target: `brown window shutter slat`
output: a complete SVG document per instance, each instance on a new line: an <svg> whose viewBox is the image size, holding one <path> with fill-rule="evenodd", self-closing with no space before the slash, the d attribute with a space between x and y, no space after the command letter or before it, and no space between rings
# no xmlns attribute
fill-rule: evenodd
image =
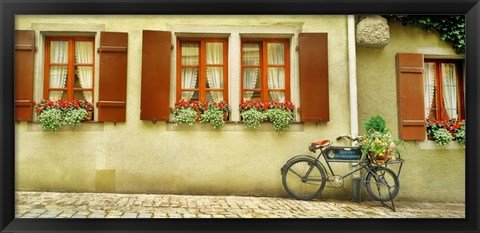
<svg viewBox="0 0 480 233"><path fill-rule="evenodd" d="M15 33L15 119L18 121L32 121L33 113L33 102L34 68L35 39L35 31L17 30Z"/></svg>
<svg viewBox="0 0 480 233"><path fill-rule="evenodd" d="M142 62L141 100L141 109L140 120L151 120L153 121L160 120L168 121L169 117L170 79L171 45L171 32L161 31L150 31L144 30L143 35Z"/></svg>
<svg viewBox="0 0 480 233"><path fill-rule="evenodd" d="M426 136L425 120L423 70L424 61L423 54L399 53L396 58L397 64L397 90L398 112L399 136L401 140L425 140Z"/></svg>
<svg viewBox="0 0 480 233"><path fill-rule="evenodd" d="M128 34L119 32L101 32L100 37L100 46L98 50L100 54L99 71L99 99L97 103L98 111L98 121L103 122L126 122L126 109L127 61L128 39Z"/></svg>
<svg viewBox="0 0 480 233"><path fill-rule="evenodd" d="M329 99L328 76L328 33L299 33L299 57L300 91L300 112L302 121L307 122L329 121Z"/></svg>

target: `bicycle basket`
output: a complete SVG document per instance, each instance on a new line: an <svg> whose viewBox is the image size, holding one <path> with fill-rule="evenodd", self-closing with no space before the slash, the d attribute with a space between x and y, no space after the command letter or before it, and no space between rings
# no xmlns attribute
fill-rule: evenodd
<svg viewBox="0 0 480 233"><path fill-rule="evenodd" d="M346 162L357 162L361 160L362 154L361 149L358 147L330 147L325 150L325 159L329 161Z"/></svg>

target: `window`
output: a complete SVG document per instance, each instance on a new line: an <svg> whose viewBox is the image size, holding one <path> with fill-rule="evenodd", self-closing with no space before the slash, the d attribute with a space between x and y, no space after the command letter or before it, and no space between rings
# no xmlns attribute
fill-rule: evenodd
<svg viewBox="0 0 480 233"><path fill-rule="evenodd" d="M198 100L203 102L208 101L228 101L228 84L227 80L228 72L228 46L227 39L213 39L209 38L195 39L178 39L177 70L177 100L183 99L188 101L193 100Z"/></svg>
<svg viewBox="0 0 480 233"><path fill-rule="evenodd" d="M48 99L54 101L60 99L68 100L79 99L84 99L93 104L94 82L94 37L47 37L45 45L45 60L44 99Z"/></svg>
<svg viewBox="0 0 480 233"><path fill-rule="evenodd" d="M454 60L440 60L426 59L424 65L424 84L425 118L439 120L464 119L464 95L463 80L461 64Z"/></svg>
<svg viewBox="0 0 480 233"><path fill-rule="evenodd" d="M242 39L241 58L241 88L242 86L241 97L242 100L254 100L267 101L272 100L281 102L290 101L289 64L289 48L287 39L266 39L260 40Z"/></svg>

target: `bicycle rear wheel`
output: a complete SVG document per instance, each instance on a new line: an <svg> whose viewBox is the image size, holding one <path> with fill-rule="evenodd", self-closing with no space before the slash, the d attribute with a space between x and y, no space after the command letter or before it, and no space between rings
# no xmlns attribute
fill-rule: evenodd
<svg viewBox="0 0 480 233"><path fill-rule="evenodd" d="M373 169L374 174L370 172L367 173L364 182L367 191L370 196L376 200L382 202L389 201L395 198L398 193L400 188L400 184L398 179L395 173L390 169L383 167L378 167Z"/></svg>
<svg viewBox="0 0 480 233"><path fill-rule="evenodd" d="M326 179L325 172L323 168L320 164L316 163L315 160L308 158L299 158L291 161L285 165L283 170L282 177L282 181L284 188L289 195L297 199L304 200L309 200L314 198L318 196L323 190L325 186Z"/></svg>

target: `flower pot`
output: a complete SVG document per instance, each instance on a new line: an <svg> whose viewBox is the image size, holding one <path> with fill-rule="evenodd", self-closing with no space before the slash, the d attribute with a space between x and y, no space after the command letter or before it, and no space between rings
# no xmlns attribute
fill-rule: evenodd
<svg viewBox="0 0 480 233"><path fill-rule="evenodd" d="M224 112L223 115L223 120L226 121L228 120L228 112Z"/></svg>
<svg viewBox="0 0 480 233"><path fill-rule="evenodd" d="M91 112L89 111L87 115L83 121L91 121L93 118L93 112Z"/></svg>

